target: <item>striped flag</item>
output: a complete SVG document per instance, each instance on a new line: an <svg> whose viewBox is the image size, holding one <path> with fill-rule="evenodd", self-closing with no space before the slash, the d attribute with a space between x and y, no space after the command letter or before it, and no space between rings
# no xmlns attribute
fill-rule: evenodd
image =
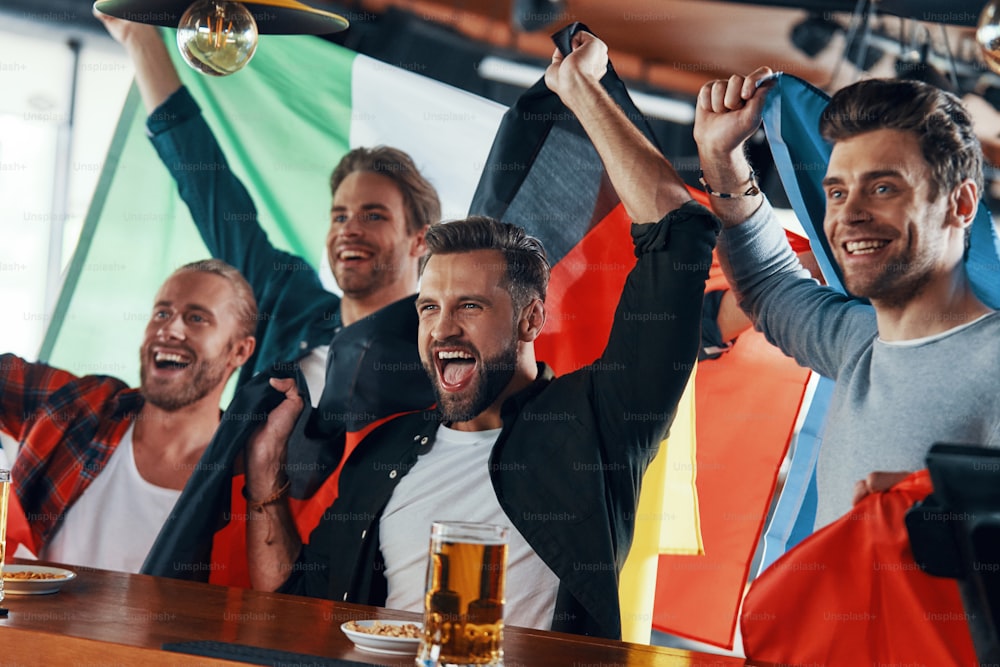
<svg viewBox="0 0 1000 667"><path fill-rule="evenodd" d="M329 216L329 173L350 147L388 143L408 152L438 191L445 219L464 216L504 108L492 102L312 37L265 36L250 67L226 79L208 79L190 70L171 46L170 50L182 79L199 104L235 174L241 179L257 206L259 220L274 245L299 256L319 270L328 289L337 290L326 262L324 238ZM182 263L209 256L173 181L145 136L145 113L134 89L128 98L43 348L42 358L62 368L102 369L135 385L138 381L138 348L154 295L165 276ZM232 477L236 451L222 443L210 448L176 508L177 516L164 530L143 570L167 576L205 575L212 582L246 586L244 522L228 520L246 510L241 494L242 476ZM334 495L335 485L325 486L306 503L296 504L300 528L306 536ZM177 571L177 562L208 569ZM206 545L216 533L210 563ZM361 435L349 434L348 446Z"/></svg>
<svg viewBox="0 0 1000 667"><path fill-rule="evenodd" d="M648 643L652 628L731 648L737 613L750 566L805 388L807 372L766 342L761 334L750 331L721 359L701 363L678 408L669 439L645 475L632 548L620 580L624 639ZM584 131L560 101L540 82L522 96L503 122L470 212L485 214L524 225L548 247L553 267L548 306L553 313L536 344L538 355L562 374L593 361L603 350L624 279L634 260L626 236L629 222ZM657 143L611 67L601 83L641 131ZM707 289L727 289L725 281L716 263ZM797 237L797 251L809 246ZM555 35L557 43L568 38L562 33Z"/></svg>
<svg viewBox="0 0 1000 667"><path fill-rule="evenodd" d="M406 150L438 190L446 219L464 216L504 109L498 104L358 54L315 37L265 35L251 64L237 75L221 79L200 76L185 65L171 45L180 75L202 108L233 169L247 187L258 208L260 221L273 244L301 257L320 270L329 289L336 289L326 264L324 241L330 201L328 179L334 165L352 147L382 143ZM180 264L209 256L172 181L145 135L143 110L134 89L127 100L40 356L55 366L92 372L99 368L134 385L138 383L138 348L156 290L168 274Z"/></svg>
<svg viewBox="0 0 1000 667"><path fill-rule="evenodd" d="M537 357L551 365L557 374L569 373L599 358L607 342L616 308L627 276L636 261L628 238L630 222L596 151L579 122L541 79L520 97L502 122L469 213L487 215L523 226L544 243L552 269L547 302L550 315L535 345ZM649 643L657 562L660 551L697 553L702 549L695 488L694 411L693 395L690 386L677 409L670 436L646 472L636 513L634 540L619 581L623 639ZM634 124L655 145L655 137L610 64L601 83ZM576 23L553 36L563 53L569 52L571 35L588 28Z"/></svg>

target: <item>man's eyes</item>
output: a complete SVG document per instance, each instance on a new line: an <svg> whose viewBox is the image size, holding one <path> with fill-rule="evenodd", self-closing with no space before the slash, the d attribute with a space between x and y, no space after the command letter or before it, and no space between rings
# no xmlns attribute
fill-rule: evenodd
<svg viewBox="0 0 1000 667"><path fill-rule="evenodd" d="M383 221L388 219L385 214L378 212L369 212L358 215L361 222L376 222ZM347 222L351 216L345 213L331 213L331 222L341 224Z"/></svg>

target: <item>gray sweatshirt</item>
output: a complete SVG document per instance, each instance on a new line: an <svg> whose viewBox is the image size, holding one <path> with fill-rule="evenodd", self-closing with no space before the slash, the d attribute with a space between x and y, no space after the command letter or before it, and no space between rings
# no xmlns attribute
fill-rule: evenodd
<svg viewBox="0 0 1000 667"><path fill-rule="evenodd" d="M958 322L946 332L926 338L891 343L879 340L874 310L865 303L817 283L800 265L767 201L747 222L726 230L719 244L720 254L728 259L727 273L743 307L766 338L803 365L835 381L836 385L823 433L817 471L818 505L816 528L822 527L849 511L855 483L874 471L911 471L927 467L923 457L935 442L1000 446L1000 312L994 312L972 322Z"/></svg>

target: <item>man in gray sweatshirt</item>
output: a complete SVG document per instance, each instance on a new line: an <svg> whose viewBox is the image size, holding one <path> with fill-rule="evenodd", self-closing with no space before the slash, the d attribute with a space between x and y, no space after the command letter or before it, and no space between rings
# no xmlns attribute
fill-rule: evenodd
<svg viewBox="0 0 1000 667"><path fill-rule="evenodd" d="M833 147L823 187L826 194L825 233L849 294L845 295L815 282L796 260L769 205L757 187L742 145L758 129L767 86L757 87L772 71L763 67L748 75L710 82L700 90L695 128L704 179L714 212L724 221L725 231L719 245L730 281L755 326L792 358L837 382L819 456L817 528L835 520L868 493L885 490L914 470L925 467L925 453L935 441L1000 446L1000 316L973 293L965 265L968 236L983 186L981 147L972 130L970 116L956 97L923 83L897 80L866 80L837 92L824 114L819 129Z"/></svg>

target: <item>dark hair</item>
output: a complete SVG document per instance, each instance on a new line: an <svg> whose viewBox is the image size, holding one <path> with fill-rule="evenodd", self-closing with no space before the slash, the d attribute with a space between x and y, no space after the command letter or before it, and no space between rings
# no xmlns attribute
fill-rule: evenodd
<svg viewBox="0 0 1000 667"><path fill-rule="evenodd" d="M210 273L221 277L228 281L235 294L236 298L234 303L238 320L241 324L239 335L243 337L253 336L256 328L258 311L257 304L252 288L240 272L234 267L219 259L211 258L188 263L175 270L170 276L191 272L197 272Z"/></svg>
<svg viewBox="0 0 1000 667"><path fill-rule="evenodd" d="M942 191L949 192L966 178L974 179L981 194L983 187L983 155L981 145L973 130L971 117L956 96L927 83L910 80L870 79L845 87L833 96L820 121L820 131L824 139L832 143L874 130L887 129L914 132L932 174L931 197L936 198Z"/></svg>
<svg viewBox="0 0 1000 667"><path fill-rule="evenodd" d="M429 226L440 222L441 206L436 190L426 178L421 174L408 154L398 149L385 146L376 146L371 148L361 147L353 149L344 156L334 169L330 178L331 195L333 195L346 177L355 172L371 172L391 179L401 191L407 216L407 228L411 234L418 232Z"/></svg>
<svg viewBox="0 0 1000 667"><path fill-rule="evenodd" d="M436 254L447 254L481 250L495 250L502 253L505 261L506 288L510 290L515 307L519 310L535 298L545 300L549 277L549 267L544 247L538 239L527 234L524 228L483 216L471 216L465 219L434 226L428 230L425 239L429 251L421 260L420 269L421 275L429 258Z"/></svg>

